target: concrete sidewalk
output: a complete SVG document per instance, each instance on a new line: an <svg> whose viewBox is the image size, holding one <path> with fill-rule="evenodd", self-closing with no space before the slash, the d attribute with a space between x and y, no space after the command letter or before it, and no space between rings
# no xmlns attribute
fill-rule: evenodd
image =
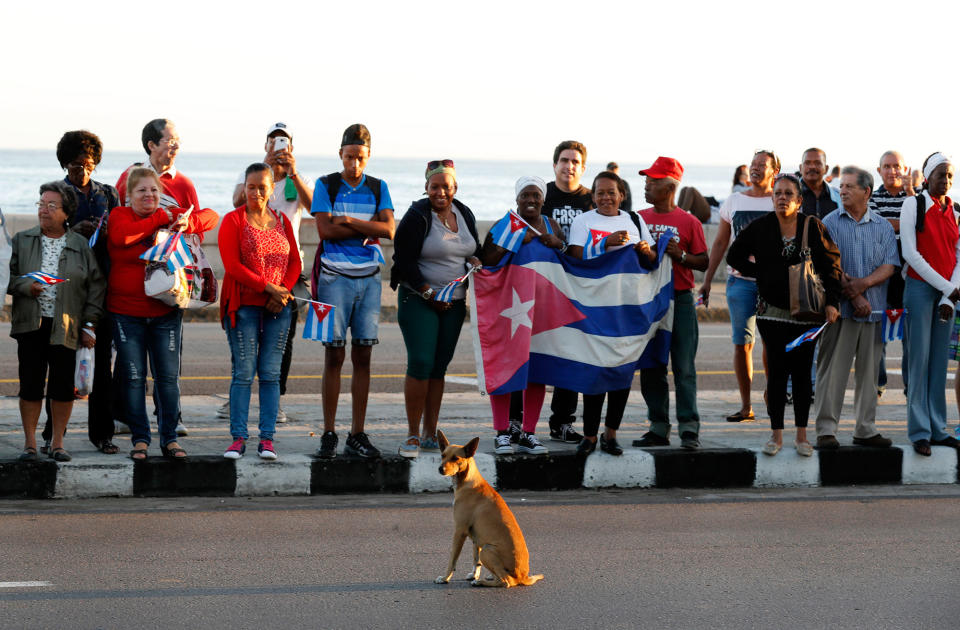
<svg viewBox="0 0 960 630"><path fill-rule="evenodd" d="M62 497L204 495L285 495L351 492L399 492L450 491L450 482L437 473L438 455L423 454L413 462L399 457L396 449L407 433L402 393L379 393L370 395L367 431L384 458L371 461L339 455L334 461L314 459L322 428L318 395L287 395L282 404L291 421L278 427L275 443L281 459L271 463L258 460L254 447L238 462L221 458L230 441L227 421L215 415L225 396L187 396L182 399L183 420L190 433L180 442L190 455L188 462L170 462L160 457L156 442L147 461L135 463L125 456L130 447L128 434L115 437L121 454L101 455L86 439L86 402L77 403L65 445L74 460L61 465L47 459L28 464L14 461L22 446L22 432L16 398L0 398L0 497ZM758 453L769 435L769 425L762 414L756 422L733 424L723 418L738 407L739 397L735 391L701 391L699 397L702 449L694 451L681 450L675 434L669 447L641 449L631 446L646 430L646 410L639 392L633 392L619 436L627 452L620 459L597 451L584 462L574 457L575 446L548 440L549 392L537 435L551 451L543 456L519 455L494 456L489 401L475 392L446 394L439 424L452 442L462 443L478 435L481 439L478 463L487 479L501 488L560 489L588 487L689 487L806 486L870 483L958 483L957 451L935 446L933 458L915 455L906 436L905 401L902 392L888 391L880 403L878 429L896 443L893 449L874 449L851 446L853 392L848 390L839 436L843 448L803 459L792 448L792 410L788 410L785 448L774 458ZM350 395L341 398L338 428L341 452L349 425ZM256 446L256 399L254 395L250 417L251 446ZM756 392L753 401L756 410L763 410L762 393Z"/></svg>

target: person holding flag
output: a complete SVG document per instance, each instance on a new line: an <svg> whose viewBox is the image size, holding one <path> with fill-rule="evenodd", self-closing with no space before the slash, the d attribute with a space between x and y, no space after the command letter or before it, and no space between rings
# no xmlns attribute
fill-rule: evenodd
<svg viewBox="0 0 960 630"><path fill-rule="evenodd" d="M398 292L398 320L407 353L407 365L404 386L404 395L409 435L399 446L399 455L414 458L422 451L440 453L436 433L447 367L454 354L466 313L466 270L479 267L479 241L474 214L468 207L455 198L457 187L455 164L451 159L428 161L425 173L426 198L413 203L400 221L395 234L390 286Z"/></svg>
<svg viewBox="0 0 960 630"><path fill-rule="evenodd" d="M567 252L572 256L587 259L629 246L634 248L642 265L648 267L657 261L656 244L644 220L634 212L619 209L627 191L622 179L613 172L603 171L595 177L592 188L593 199L597 209L582 213L574 219L570 231L570 244ZM619 457L623 451L615 437L622 418L630 392L628 388L596 394L584 394L584 409L583 414L584 436L577 448L578 455L586 456L597 447L601 412L606 398L607 408L604 433L599 438L600 450Z"/></svg>
<svg viewBox="0 0 960 630"><path fill-rule="evenodd" d="M19 381L19 407L25 438L24 448L19 459L29 461L37 460L36 431L45 393L51 400L52 431L49 457L57 461L68 461L72 458L64 448L63 440L74 402L74 374L75 356L78 346L94 347L99 320L102 315L105 280L85 237L68 229L77 209L77 198L72 188L62 181L42 184L38 203L38 225L18 233L13 237L9 283L5 290L13 296L10 334L17 342Z"/></svg>
<svg viewBox="0 0 960 630"><path fill-rule="evenodd" d="M259 435L258 454L263 459L277 459L277 452L273 444L280 396L280 368L291 322L291 312L295 305L291 292L301 273L300 257L292 222L268 204L274 189L273 171L266 163L254 163L246 168L244 188L247 203L224 216L218 236L218 245L225 272L220 301L221 324L225 328L231 351L230 430L233 442L223 454L226 459L239 459L244 454L248 431L249 404L253 379L257 377L259 385Z"/></svg>
<svg viewBox="0 0 960 630"><path fill-rule="evenodd" d="M161 451L165 457L180 460L187 456L176 440L179 408L179 375L182 323L182 311L147 295L144 290L144 262L140 256L154 246L157 232L162 229L200 234L214 228L220 219L213 209L188 210L181 208L160 206L163 189L160 177L152 168L137 167L130 170L126 179L131 206L115 208L109 215L107 236L111 265L108 281L107 310L111 313L117 350L117 365L123 380L124 422L130 426L133 448L130 455L133 460L145 460L151 437L145 402L147 354L153 370Z"/></svg>
<svg viewBox="0 0 960 630"><path fill-rule="evenodd" d="M813 265L824 287L826 303L824 317L829 324L838 321L842 272L838 250L823 224L815 216L799 213L802 197L799 178L790 174L782 174L775 179L773 194L774 211L754 220L739 233L726 256L728 264L746 277L756 278L759 297L756 320L767 352L769 372L767 388L767 408L773 434L762 450L765 455L775 456L782 448L785 409L788 377L792 378L796 434L796 450L802 456L812 456L813 450L806 433L812 394L811 372L815 343L802 343L788 353L788 344L810 328L810 322L797 320L791 313L789 267L800 262L802 258L801 246L805 229Z"/></svg>
<svg viewBox="0 0 960 630"><path fill-rule="evenodd" d="M516 212L512 211L491 228L485 239L479 256L484 265L497 265L506 255L511 255L535 238L548 247L562 251L566 249L559 223L541 213L548 185L541 178L534 176L525 176L518 179L515 186L517 207ZM510 418L511 393L490 394L494 428L497 433L495 439L495 453L502 454L513 452L513 442L519 452L540 454L548 452L535 435L545 394L545 385L530 383L522 393L522 423L518 431L511 427ZM512 232L520 235L504 236ZM503 352L510 352L505 346Z"/></svg>

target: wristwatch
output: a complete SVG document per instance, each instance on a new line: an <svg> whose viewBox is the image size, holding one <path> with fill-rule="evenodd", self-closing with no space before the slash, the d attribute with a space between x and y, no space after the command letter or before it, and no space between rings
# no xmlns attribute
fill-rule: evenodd
<svg viewBox="0 0 960 630"><path fill-rule="evenodd" d="M686 257L686 253L687 252L683 251L679 262L682 264L686 263L685 262Z"/></svg>
<svg viewBox="0 0 960 630"><path fill-rule="evenodd" d="M421 297L425 300L430 300L434 294L435 293L433 288L428 288L428 289L420 293Z"/></svg>

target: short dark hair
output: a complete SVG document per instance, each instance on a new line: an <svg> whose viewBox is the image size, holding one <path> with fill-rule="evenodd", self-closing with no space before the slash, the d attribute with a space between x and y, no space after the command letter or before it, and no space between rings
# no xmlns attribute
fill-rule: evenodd
<svg viewBox="0 0 960 630"><path fill-rule="evenodd" d="M578 151L581 155L584 165L587 160L587 149L582 143L572 140L568 140L561 143L554 149L553 164L557 164L559 161L560 155L562 151L571 149Z"/></svg>
<svg viewBox="0 0 960 630"><path fill-rule="evenodd" d="M149 156L150 152L148 146L149 142L159 143L167 126L172 124L170 120L162 118L152 120L145 125L142 131L142 146Z"/></svg>
<svg viewBox="0 0 960 630"><path fill-rule="evenodd" d="M357 145L371 147L371 136L368 129L364 124L356 123L347 127L342 136L341 147L349 145Z"/></svg>
<svg viewBox="0 0 960 630"><path fill-rule="evenodd" d="M63 168L79 157L84 156L91 158L96 166L100 163L102 156L102 143L98 136L86 130L79 130L65 132L56 146L56 154L59 164Z"/></svg>
<svg viewBox="0 0 960 630"><path fill-rule="evenodd" d="M816 152L820 154L823 158L823 159L826 164L827 157L825 151L819 148L815 147L810 147L803 152L803 156L804 155L810 152Z"/></svg>
<svg viewBox="0 0 960 630"><path fill-rule="evenodd" d="M733 185L740 185L740 177L742 173L747 172L749 178L749 169L747 165L739 165L735 171L733 178Z"/></svg>
<svg viewBox="0 0 960 630"><path fill-rule="evenodd" d="M839 172L843 175L850 174L856 175L856 183L859 188L872 192L874 188L874 182L872 174L861 168L854 166L846 166Z"/></svg>
<svg viewBox="0 0 960 630"><path fill-rule="evenodd" d="M53 181L42 184L38 190L41 196L46 192L52 192L60 195L62 202L62 209L67 216L65 227L71 225L74 219L78 205L78 200L76 194L71 186L62 181Z"/></svg>
<svg viewBox="0 0 960 630"><path fill-rule="evenodd" d="M591 191L593 194L596 190L598 180L603 179L609 179L615 182L618 190L622 196L626 197L626 188L623 179L611 171L600 171L594 179L592 184Z"/></svg>
<svg viewBox="0 0 960 630"><path fill-rule="evenodd" d="M611 171L613 171L620 168L617 162L610 161L606 166L606 170Z"/></svg>
<svg viewBox="0 0 960 630"><path fill-rule="evenodd" d="M265 172L269 173L272 181L273 179L273 175L272 168L268 164L261 162L257 162L249 165L245 170L244 177L244 182L248 176L253 173Z"/></svg>
<svg viewBox="0 0 960 630"><path fill-rule="evenodd" d="M774 186L781 181L785 180L791 183L795 188L798 196L802 196L801 184L800 183L800 178L793 174L789 173L781 173L775 177L774 182Z"/></svg>

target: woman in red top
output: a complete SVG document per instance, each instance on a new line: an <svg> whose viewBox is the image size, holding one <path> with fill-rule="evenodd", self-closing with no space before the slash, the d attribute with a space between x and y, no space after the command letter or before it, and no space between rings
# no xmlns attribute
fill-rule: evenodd
<svg viewBox="0 0 960 630"><path fill-rule="evenodd" d="M234 440L223 456L230 459L238 459L244 454L252 380L257 374L259 383L259 456L264 459L277 459L273 441L279 402L279 381L281 362L291 322L292 296L291 291L301 272L301 263L291 222L267 205L274 186L272 168L265 163L255 163L246 168L244 188L246 203L224 217L218 237L218 244L225 271L220 303L222 324L226 331L231 350L232 376L230 391L230 431Z"/></svg>
<svg viewBox="0 0 960 630"><path fill-rule="evenodd" d="M179 361L183 312L144 293L144 261L138 257L154 244L156 231L165 228L200 234L216 226L219 217L212 209L196 210L187 218L185 208L159 208L162 188L158 175L150 168L135 168L130 171L127 181L128 196L132 207L117 207L109 214L107 236L111 265L107 287L107 309L113 316L115 344L117 348L117 365L124 382L125 421L130 427L133 446L130 456L136 460L145 460L151 437L145 402L146 358L150 355L155 385L158 422L162 454L168 458L183 459L187 455L177 442L176 427L179 408Z"/></svg>

